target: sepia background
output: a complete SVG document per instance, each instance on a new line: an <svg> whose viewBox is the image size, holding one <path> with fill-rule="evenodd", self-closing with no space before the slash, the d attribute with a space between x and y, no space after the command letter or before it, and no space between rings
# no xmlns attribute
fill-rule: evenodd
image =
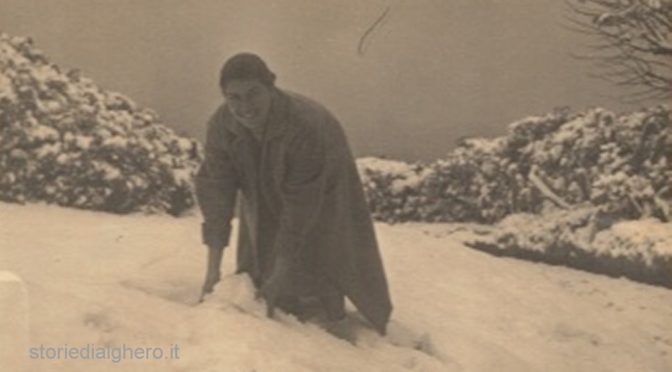
<svg viewBox="0 0 672 372"><path fill-rule="evenodd" d="M156 109L168 125L202 141L205 121L220 100L217 84L218 69L226 58L239 51L253 51L263 56L278 76L279 86L310 95L325 103L343 122L358 156L373 155L410 160L432 160L445 155L459 138L478 135L489 136L504 135L508 123L530 115L542 115L564 105L580 112L589 106L601 106L614 111L629 111L645 103L627 105L618 100L607 82L586 78L592 66L569 55L584 52L589 40L583 35L567 29L569 11L563 0L475 0L425 0L419 1L397 0L345 1L175 0L113 1L91 0L1 0L0 29L14 35L31 35L50 58L64 67L77 67L106 89L123 92L142 105ZM389 13L368 37L363 54L356 51L363 34L389 6Z"/></svg>

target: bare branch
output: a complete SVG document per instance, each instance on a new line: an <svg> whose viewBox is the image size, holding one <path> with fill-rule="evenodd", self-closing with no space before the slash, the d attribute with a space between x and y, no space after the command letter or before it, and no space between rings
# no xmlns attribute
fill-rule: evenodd
<svg viewBox="0 0 672 372"><path fill-rule="evenodd" d="M629 93L630 99L672 98L672 62L669 58L672 54L672 2L659 3L655 6L646 0L565 0L570 16L565 17L567 24L566 28L599 41L586 46L591 53L571 54L573 58L592 62L599 71L591 76L634 91Z"/></svg>

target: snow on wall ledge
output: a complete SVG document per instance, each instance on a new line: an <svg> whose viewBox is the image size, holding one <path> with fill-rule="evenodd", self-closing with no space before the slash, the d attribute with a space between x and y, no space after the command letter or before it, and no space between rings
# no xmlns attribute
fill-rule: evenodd
<svg viewBox="0 0 672 372"><path fill-rule="evenodd" d="M28 303L28 296L23 282L15 274L5 271L0 271L0 314L3 314L0 318L0 365L13 371L21 372L26 370L25 357L28 347L29 330L28 317L29 312Z"/></svg>
<svg viewBox="0 0 672 372"><path fill-rule="evenodd" d="M62 72L56 64L50 62L29 38L13 37L0 32L0 200L22 203L28 201L44 201L66 206L120 213L139 211L178 214L194 205L191 187L192 174L202 158L198 142L177 135L163 124L153 110L137 107L133 101L121 94L104 90L77 71Z"/></svg>
<svg viewBox="0 0 672 372"><path fill-rule="evenodd" d="M557 211L540 216L529 214L521 214L508 217L499 224L491 236L479 238L465 244L471 247L494 255L512 257L570 267L614 277L624 277L641 282L672 288L672 222L665 223L653 218L617 222L607 228L599 228L605 222L599 220L611 218L611 216L600 216L591 208L583 208L570 211Z"/></svg>

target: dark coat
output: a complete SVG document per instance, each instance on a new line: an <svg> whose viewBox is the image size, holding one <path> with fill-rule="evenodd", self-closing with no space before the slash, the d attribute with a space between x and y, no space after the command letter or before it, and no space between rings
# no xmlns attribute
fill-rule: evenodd
<svg viewBox="0 0 672 372"><path fill-rule="evenodd" d="M324 279L344 294L377 329L384 333L392 308L385 276L372 221L354 159L341 125L323 106L305 97L279 90L274 91L270 117L261 144L233 118L225 104L219 107L208 122L205 161L200 170L196 182L197 195L204 218L204 242L209 245L228 245L230 226L238 190L241 204L237 262L239 271L248 272L258 286L270 275L274 255L284 255L299 263L301 269L317 278Z"/></svg>

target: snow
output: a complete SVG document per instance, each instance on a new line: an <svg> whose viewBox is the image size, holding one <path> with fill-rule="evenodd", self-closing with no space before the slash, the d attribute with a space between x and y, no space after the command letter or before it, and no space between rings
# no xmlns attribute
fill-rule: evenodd
<svg viewBox="0 0 672 372"><path fill-rule="evenodd" d="M171 173L174 180L176 184L191 184L193 178L190 169L173 169Z"/></svg>
<svg viewBox="0 0 672 372"><path fill-rule="evenodd" d="M58 71L51 65L45 65L43 64L35 66L32 72L32 76L38 81L42 83L55 82L67 83L67 79Z"/></svg>
<svg viewBox="0 0 672 372"><path fill-rule="evenodd" d="M400 194L407 190L416 188L420 186L424 180L432 174L432 169L423 169L420 173L410 172L406 173L403 178L395 179L391 184L390 188L393 194Z"/></svg>
<svg viewBox="0 0 672 372"><path fill-rule="evenodd" d="M17 276L10 272L0 271L0 314L3 314L0 318L0 361L0 366L4 361L8 365L20 367L25 367L24 358L21 358L21 354L28 348L28 312L27 293L23 284Z"/></svg>
<svg viewBox="0 0 672 372"><path fill-rule="evenodd" d="M16 95L14 91L13 86L11 81L4 73L0 72L0 100L5 99L12 101L16 100Z"/></svg>
<svg viewBox="0 0 672 372"><path fill-rule="evenodd" d="M107 181L111 181L119 178L122 174L120 170L107 162L103 161L92 161L92 164L95 169L103 174L103 179Z"/></svg>
<svg viewBox="0 0 672 372"><path fill-rule="evenodd" d="M102 144L104 146L108 147L125 148L128 144L128 139L124 137L115 135L111 137L105 138Z"/></svg>
<svg viewBox="0 0 672 372"><path fill-rule="evenodd" d="M0 271L0 282L20 282L20 279L14 274L10 272L4 271Z"/></svg>
<svg viewBox="0 0 672 372"><path fill-rule="evenodd" d="M190 151L193 147L193 143L189 140L183 137L181 137L176 141L177 143L177 145L181 150L185 152Z"/></svg>
<svg viewBox="0 0 672 372"><path fill-rule="evenodd" d="M357 160L357 164L360 169L365 170L374 170L382 173L399 174L401 175L413 172L412 166L409 164L402 161L384 159L372 157L365 157Z"/></svg>
<svg viewBox="0 0 672 372"><path fill-rule="evenodd" d="M90 148L92 143L94 139L92 137L88 136L77 135L75 138L75 142L78 148L83 149L81 150L86 150Z"/></svg>
<svg viewBox="0 0 672 372"><path fill-rule="evenodd" d="M651 266L656 258L666 258L672 263L672 223L663 223L656 219L649 218L647 219L620 222L616 224L610 229L597 234L593 243L594 249L603 255L616 257L620 255L642 257L640 258Z"/></svg>
<svg viewBox="0 0 672 372"><path fill-rule="evenodd" d="M10 43L14 43L16 44L21 43L20 38L13 37L9 37L5 34L0 34L0 58L6 59L10 59L14 60L16 64L22 66L29 63L28 59L23 56L17 49L8 45L5 41L9 40Z"/></svg>
<svg viewBox="0 0 672 372"><path fill-rule="evenodd" d="M30 347L83 347L91 343L100 347L180 347L179 360L28 360L35 371L249 371L672 371L672 294L670 290L563 268L492 256L465 247L461 242L474 238L481 228L464 225L431 224L376 225L395 309L387 338L383 338L363 325L355 326L356 345L329 335L312 323L303 324L281 313L275 321L266 318L263 304L254 299L251 283L243 276L233 275L234 249L226 250L222 281L206 302L196 305L205 265L205 250L199 242L200 219L195 213L181 218L139 215L121 216L40 205L0 204L0 270L9 270L24 280L30 299Z"/></svg>
<svg viewBox="0 0 672 372"><path fill-rule="evenodd" d="M502 137L494 138L495 139L478 137L476 138L471 138L465 139L464 144L467 147L475 151L487 154L495 153L501 150L506 144L506 138Z"/></svg>
<svg viewBox="0 0 672 372"><path fill-rule="evenodd" d="M60 135L58 131L48 126L44 125L37 125L34 127L32 127L29 133L29 137L34 140L43 141L54 141L58 139Z"/></svg>
<svg viewBox="0 0 672 372"><path fill-rule="evenodd" d="M424 180L432 174L431 168L417 169L422 168L402 161L377 158L373 157L357 158L357 164L363 184L372 185L370 173L376 173L380 175L384 175L392 179L389 187L392 194L400 194L408 190L416 188L420 186Z"/></svg>
<svg viewBox="0 0 672 372"><path fill-rule="evenodd" d="M48 143L50 144L45 144L38 148L35 153L38 159L41 159L50 156L54 156L60 152L61 151L61 147L60 143Z"/></svg>

